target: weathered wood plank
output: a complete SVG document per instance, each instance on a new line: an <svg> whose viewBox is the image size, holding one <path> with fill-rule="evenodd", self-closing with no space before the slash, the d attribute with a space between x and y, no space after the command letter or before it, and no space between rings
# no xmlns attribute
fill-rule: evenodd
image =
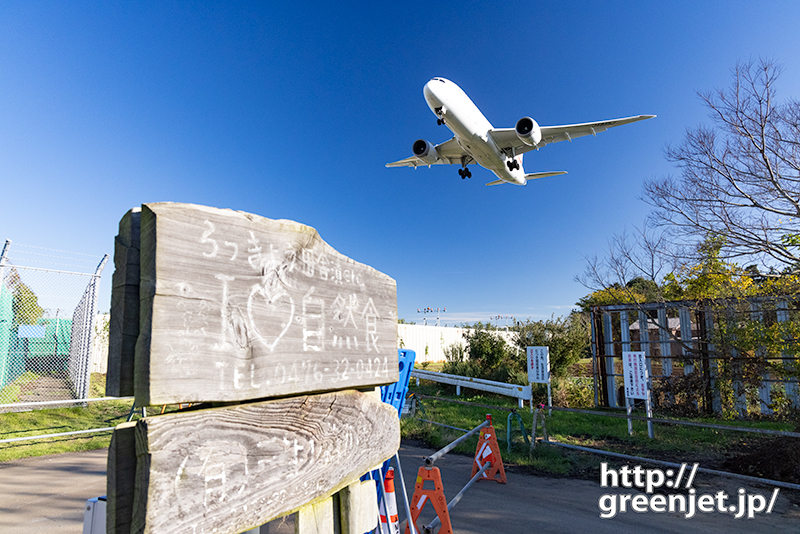
<svg viewBox="0 0 800 534"><path fill-rule="evenodd" d="M107 470L107 489L106 530L107 534L128 534L131 528L135 483L134 485L136 466L135 437L135 421L118 425L114 431L109 448Z"/></svg>
<svg viewBox="0 0 800 534"><path fill-rule="evenodd" d="M125 214L119 223L119 234L115 239L115 248L114 257L115 269L112 278L111 314L109 328L109 345L108 366L106 382L106 396L130 396L134 394L134 368L135 346L139 330L140 231L140 208L134 208Z"/></svg>
<svg viewBox="0 0 800 534"><path fill-rule="evenodd" d="M334 534L334 519L333 498L329 497L320 502L307 505L301 508L297 513L295 521L295 534Z"/></svg>
<svg viewBox="0 0 800 534"><path fill-rule="evenodd" d="M330 495L358 480L359 476L393 455L399 447L399 421L395 410L370 395L351 390L240 405L140 419L136 426L137 472L132 524L134 533L163 533L182 532L232 534L242 532L299 509L307 504Z"/></svg>
<svg viewBox="0 0 800 534"><path fill-rule="evenodd" d="M287 220L272 220L246 213L185 204L161 203L143 205L141 220L140 332L136 348L136 403L142 405L182 402L231 401L385 384L398 380L396 341L396 284L390 277L342 255L324 242L313 228Z"/></svg>
<svg viewBox="0 0 800 534"><path fill-rule="evenodd" d="M340 492L341 534L361 534L372 531L378 524L378 510L376 488L375 482L371 480L353 483Z"/></svg>

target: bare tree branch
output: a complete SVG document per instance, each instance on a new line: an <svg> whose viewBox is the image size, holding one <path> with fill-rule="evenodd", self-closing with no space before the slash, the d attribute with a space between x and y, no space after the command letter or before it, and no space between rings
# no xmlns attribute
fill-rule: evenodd
<svg viewBox="0 0 800 534"><path fill-rule="evenodd" d="M726 241L721 254L727 258L747 258L763 266L796 269L800 261L800 101L789 100L782 104L777 101L775 87L782 69L770 61L739 64L733 71L733 85L728 89L699 95L709 110L713 125L689 129L680 145L665 147L665 157L680 169L679 175L648 180L644 187L644 200L654 208L650 222L666 230L664 236L673 246L682 247L700 243L710 235L722 236Z"/></svg>

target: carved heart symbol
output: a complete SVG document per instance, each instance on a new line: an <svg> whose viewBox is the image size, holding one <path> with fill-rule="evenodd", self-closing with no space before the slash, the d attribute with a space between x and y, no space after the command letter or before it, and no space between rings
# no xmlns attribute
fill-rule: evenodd
<svg viewBox="0 0 800 534"><path fill-rule="evenodd" d="M273 352L280 339L286 334L293 321L295 308L293 298L282 289L278 288L273 292L261 285L254 285L251 290L247 307L249 321L252 334Z"/></svg>

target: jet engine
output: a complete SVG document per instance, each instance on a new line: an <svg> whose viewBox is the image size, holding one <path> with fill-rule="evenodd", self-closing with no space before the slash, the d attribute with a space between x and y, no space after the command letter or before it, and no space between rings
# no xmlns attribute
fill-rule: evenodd
<svg viewBox="0 0 800 534"><path fill-rule="evenodd" d="M517 135L522 142L529 146L536 146L542 139L541 129L536 121L529 117L524 117L516 122L515 129Z"/></svg>
<svg viewBox="0 0 800 534"><path fill-rule="evenodd" d="M423 139L419 139L413 143L412 149L414 156L429 166L437 162L440 158L439 154L435 147L429 142Z"/></svg>

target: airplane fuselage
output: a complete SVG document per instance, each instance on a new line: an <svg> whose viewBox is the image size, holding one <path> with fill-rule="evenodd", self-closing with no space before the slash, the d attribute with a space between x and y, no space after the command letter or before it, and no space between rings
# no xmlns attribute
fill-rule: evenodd
<svg viewBox="0 0 800 534"><path fill-rule="evenodd" d="M509 171L507 162L513 158L504 154L487 133L494 128L477 107L457 84L442 78L433 78L423 88L424 98L432 111L453 133L459 145L481 166L492 172L500 179L513 184L526 185L525 173L522 167L522 156L517 156L518 168Z"/></svg>
<svg viewBox="0 0 800 534"><path fill-rule="evenodd" d="M418 139L411 145L413 156L387 163L385 167L417 167L423 165L459 165L458 174L462 179L472 177L468 165L477 164L492 172L498 179L485 184L489 186L505 184L525 185L530 180L567 174L565 170L525 173L521 162L525 153L552 144L586 136L594 136L611 128L656 117L652 115L640 115L590 122L545 126L541 126L530 116L521 117L512 128L494 128L477 107L457 84L436 76L424 85L423 92L427 104L436 116L438 124L444 124L453 132L453 137L444 142L435 145L424 139Z"/></svg>

